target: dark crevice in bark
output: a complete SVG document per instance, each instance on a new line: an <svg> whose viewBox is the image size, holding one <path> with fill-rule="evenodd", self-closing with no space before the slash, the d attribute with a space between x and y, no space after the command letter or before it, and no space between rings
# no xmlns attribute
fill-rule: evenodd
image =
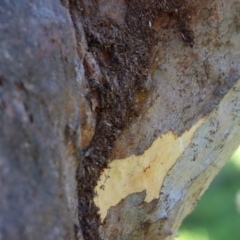
<svg viewBox="0 0 240 240"><path fill-rule="evenodd" d="M82 160L79 164L76 177L78 184L79 220L85 240L100 239L98 230L101 224L98 208L94 204L93 200L97 193L94 192L99 177L103 169L107 167L109 162L109 157L115 141L123 129L127 127L138 114L145 100L151 91L154 84L151 79L148 67L151 56L152 47L156 44L157 35L154 29L151 25L156 18L164 11L168 13L177 19L177 26L181 31L183 40L187 42L190 46L193 46L193 34L188 25L189 16L185 1L178 1L134 0L121 3L126 5L125 14L124 18L122 22L108 16L101 16L98 1L71 1L69 7L77 38L79 58L83 60L85 69L85 76L88 81L90 91L89 95L90 99L95 99L95 104L92 104L92 111L96 112L97 123L94 136L88 148L82 151ZM82 34L86 34L88 48L85 53L81 43L83 39ZM81 23L83 23L83 29L81 29ZM68 2L63 4L67 6Z"/></svg>

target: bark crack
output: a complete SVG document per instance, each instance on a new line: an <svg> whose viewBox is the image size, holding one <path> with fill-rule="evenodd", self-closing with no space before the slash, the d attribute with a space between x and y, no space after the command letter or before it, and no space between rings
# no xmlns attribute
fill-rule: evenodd
<svg viewBox="0 0 240 240"><path fill-rule="evenodd" d="M128 126L139 113L146 99L153 89L154 84L149 73L149 64L152 54L152 48L157 42L157 34L152 25L155 20L162 12L166 12L177 19L177 26L181 33L182 39L192 47L194 42L193 37L193 33L190 29L188 23L190 18L187 9L187 5L185 1L174 0L170 1L142 0L133 0L126 3L122 2L126 5L123 21L114 18L107 13L103 16L98 2L93 0L87 3L83 0L70 2L69 8L75 29L78 46L78 52L79 58L83 61L85 69L85 76L88 82L90 92L89 97L97 122L94 135L89 146L82 151L82 160L79 164L76 176L78 184L79 220L83 233L85 239L101 239L98 231L101 224L98 208L94 204L93 199L97 193L93 191L97 183L98 179L103 169L108 167L109 157L114 145L116 138L121 134L122 130ZM87 49L85 53L83 50L84 34L86 34L86 39ZM114 0L111 6L108 0L109 7L114 9Z"/></svg>

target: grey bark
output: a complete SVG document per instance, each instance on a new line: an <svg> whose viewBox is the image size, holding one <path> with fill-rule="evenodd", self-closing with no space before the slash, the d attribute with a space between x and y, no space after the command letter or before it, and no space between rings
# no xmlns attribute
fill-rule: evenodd
<svg viewBox="0 0 240 240"><path fill-rule="evenodd" d="M75 160L67 157L65 132L66 126L72 127L74 132L78 127L80 115L78 109L79 89L76 80L75 62L76 58L76 46L72 23L69 14L59 1L34 1L22 0L10 1L0 0L0 7L0 151L0 239L4 240L23 239L74 239L74 224L78 225L77 214L77 205L75 176L76 164Z"/></svg>
<svg viewBox="0 0 240 240"><path fill-rule="evenodd" d="M102 0L57 1L53 0L34 1L30 0L0 0L0 202L0 240L26 239L86 239L172 239L186 214L192 210L193 206L238 144L240 119L239 92L240 63L239 42L239 1L233 0L228 2L206 1L197 2L188 0L176 1L134 0L130 1ZM162 184L155 197L150 197L151 184L139 190L130 187L133 181L145 181L146 172L155 167L162 176ZM164 149L151 150L156 142L161 145L167 133L180 141L182 150L176 159L164 158ZM151 159L154 153L160 161L159 165L145 165L136 178L134 170L123 179L117 177L125 174L134 161L148 156L149 150ZM130 185L125 195L124 180ZM191 137L184 138L185 134L193 131Z"/></svg>

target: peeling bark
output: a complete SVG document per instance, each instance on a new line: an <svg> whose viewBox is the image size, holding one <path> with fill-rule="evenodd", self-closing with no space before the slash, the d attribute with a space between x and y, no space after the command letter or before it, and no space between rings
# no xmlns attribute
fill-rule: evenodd
<svg viewBox="0 0 240 240"><path fill-rule="evenodd" d="M239 15L240 3L236 0L221 2L217 1L163 0L118 1L114 0L82 0L42 1L18 0L10 2L2 1L0 9L0 109L1 113L0 146L0 238L7 239L157 239L173 239L184 217L193 209L196 202L238 145L240 117L239 94L240 90Z"/></svg>

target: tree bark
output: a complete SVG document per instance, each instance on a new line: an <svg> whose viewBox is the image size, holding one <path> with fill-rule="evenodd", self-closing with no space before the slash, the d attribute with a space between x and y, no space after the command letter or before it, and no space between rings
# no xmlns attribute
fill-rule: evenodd
<svg viewBox="0 0 240 240"><path fill-rule="evenodd" d="M174 238L183 219L193 208L212 180L239 144L240 108L240 40L239 0L231 0L227 2L178 0L81 0L63 1L45 0L41 1L23 0L3 1L0 6L0 184L0 239L110 239L162 239L166 240Z"/></svg>

